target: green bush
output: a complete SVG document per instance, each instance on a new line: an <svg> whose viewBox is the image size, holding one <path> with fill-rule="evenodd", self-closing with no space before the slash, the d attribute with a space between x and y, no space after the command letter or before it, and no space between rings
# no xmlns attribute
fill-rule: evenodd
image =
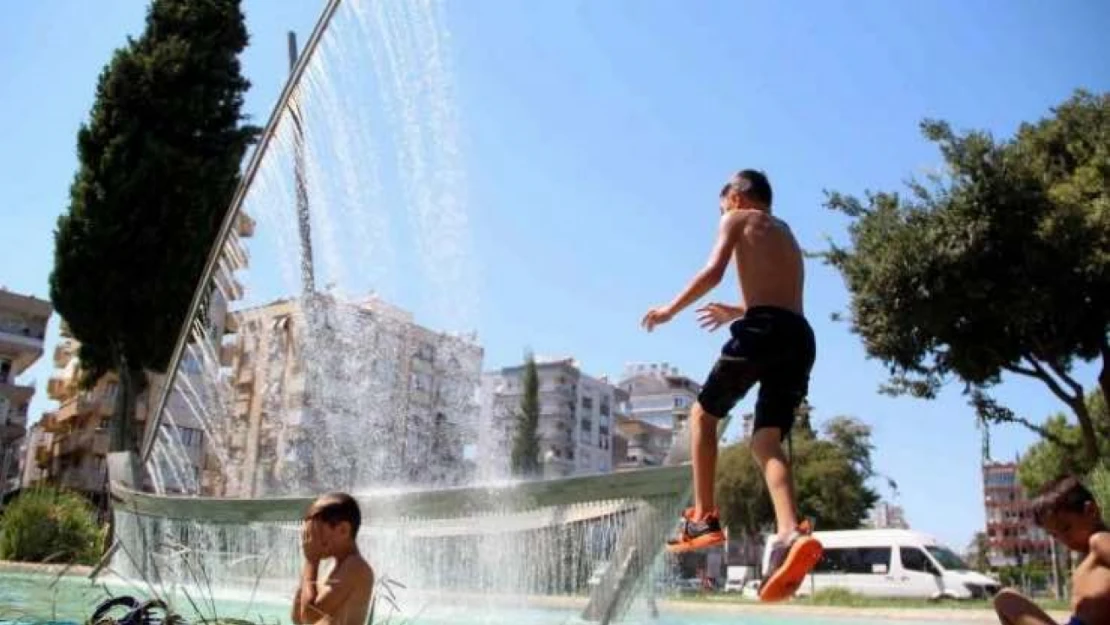
<svg viewBox="0 0 1110 625"><path fill-rule="evenodd" d="M97 524L94 510L88 501L78 494L47 488L23 491L7 506L0 517L0 559L29 562L51 562L73 564L94 564L102 552L105 532Z"/></svg>

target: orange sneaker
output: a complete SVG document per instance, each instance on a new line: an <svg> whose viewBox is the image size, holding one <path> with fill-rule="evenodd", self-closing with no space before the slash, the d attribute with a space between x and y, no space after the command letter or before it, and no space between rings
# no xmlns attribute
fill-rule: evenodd
<svg viewBox="0 0 1110 625"><path fill-rule="evenodd" d="M791 598L796 592L805 578L823 557L823 545L811 535L812 529L808 521L802 521L786 542L775 545L772 550L769 565L769 571L759 589L760 601L771 602L782 601Z"/></svg>
<svg viewBox="0 0 1110 625"><path fill-rule="evenodd" d="M700 520L694 520L694 511L691 507L682 513L682 520L678 536L667 541L667 550L672 553L682 553L714 547L725 543L725 537L721 527L718 514L714 512L707 514Z"/></svg>

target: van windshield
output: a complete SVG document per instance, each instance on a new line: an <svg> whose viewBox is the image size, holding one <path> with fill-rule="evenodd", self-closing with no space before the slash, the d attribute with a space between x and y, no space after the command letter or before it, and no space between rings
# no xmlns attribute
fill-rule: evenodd
<svg viewBox="0 0 1110 625"><path fill-rule="evenodd" d="M957 571L970 570L966 563L948 548L941 546L926 546L927 550L945 570Z"/></svg>

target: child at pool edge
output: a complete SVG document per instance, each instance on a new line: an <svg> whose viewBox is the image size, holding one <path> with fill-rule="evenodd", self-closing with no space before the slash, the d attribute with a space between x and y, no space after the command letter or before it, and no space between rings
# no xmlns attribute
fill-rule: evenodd
<svg viewBox="0 0 1110 625"><path fill-rule="evenodd" d="M1068 476L1058 480L1045 489L1031 504L1035 523L1069 548L1086 555L1072 574L1072 616L1066 625L1101 625L1110 623L1110 531L1102 520L1100 508L1089 491L1075 476ZM1012 589L1005 589L997 594L993 601L996 612L1002 625L1056 625L1056 621L1029 599Z"/></svg>
<svg viewBox="0 0 1110 625"><path fill-rule="evenodd" d="M361 512L357 503L350 495L343 493L330 493L320 497L309 507L303 523L301 540L305 563L294 599L291 618L293 624L364 625L367 619L374 583L374 571L359 552L356 540L361 521ZM325 580L318 580L321 560L333 558L336 563Z"/></svg>

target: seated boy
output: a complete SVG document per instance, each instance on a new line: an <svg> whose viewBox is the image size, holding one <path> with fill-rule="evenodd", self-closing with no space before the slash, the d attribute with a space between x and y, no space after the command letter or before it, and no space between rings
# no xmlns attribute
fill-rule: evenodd
<svg viewBox="0 0 1110 625"><path fill-rule="evenodd" d="M1102 519L1099 507L1090 492L1074 477L1065 477L1048 487L1032 504L1034 522L1072 550L1087 554L1072 574L1072 604L1073 614L1067 625L1095 625L1110 624L1110 533ZM994 599L995 609L1002 625L1057 625L1052 618L1027 598L1013 590L1008 589L1000 592Z"/></svg>
<svg viewBox="0 0 1110 625"><path fill-rule="evenodd" d="M302 529L302 545L305 561L299 586L295 594L291 620L295 624L362 625L366 623L374 582L373 570L359 552L356 540L361 521L361 513L357 503L349 494L333 493L321 497L314 502L306 513ZM335 558L335 565L325 580L318 580L321 559Z"/></svg>

